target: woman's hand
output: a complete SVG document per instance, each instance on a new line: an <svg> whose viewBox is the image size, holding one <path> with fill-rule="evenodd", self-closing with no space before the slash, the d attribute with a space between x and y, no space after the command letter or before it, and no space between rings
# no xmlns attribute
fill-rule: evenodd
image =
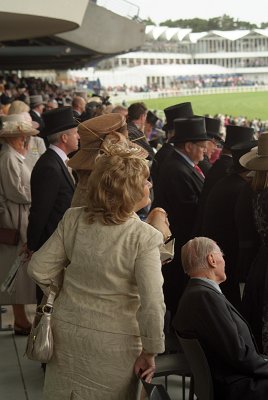
<svg viewBox="0 0 268 400"><path fill-rule="evenodd" d="M134 366L134 371L136 375L143 379L147 382L151 382L151 380L153 377L156 368L155 365L155 355L153 354L145 353L144 350L143 350L139 357L136 360Z"/></svg>
<svg viewBox="0 0 268 400"><path fill-rule="evenodd" d="M164 209L157 207L156 206L149 214L146 220L146 222L154 227L163 234L164 239L164 243L171 236L171 232L169 228L169 222L167 216L167 214Z"/></svg>
<svg viewBox="0 0 268 400"><path fill-rule="evenodd" d="M24 243L19 252L19 256L24 255L24 259L25 263L26 261L30 261L31 257L32 257L33 251L29 250L27 246L27 243Z"/></svg>

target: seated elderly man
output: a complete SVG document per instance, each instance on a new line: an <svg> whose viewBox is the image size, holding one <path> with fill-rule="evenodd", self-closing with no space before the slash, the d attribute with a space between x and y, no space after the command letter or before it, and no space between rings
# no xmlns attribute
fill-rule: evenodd
<svg viewBox="0 0 268 400"><path fill-rule="evenodd" d="M196 237L185 244L182 248L182 262L185 273L191 278L182 297L173 323L180 336L198 338L204 350L211 368L212 376L214 383L215 399L220 400L232 400L236 399L250 400L265 399L268 395L268 360L259 354L250 331L248 324L222 293L219 284L226 280L225 265L222 252L215 242L205 237Z"/></svg>

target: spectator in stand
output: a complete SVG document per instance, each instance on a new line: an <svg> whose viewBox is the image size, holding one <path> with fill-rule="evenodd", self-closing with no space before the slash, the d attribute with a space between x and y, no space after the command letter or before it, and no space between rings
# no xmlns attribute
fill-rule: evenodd
<svg viewBox="0 0 268 400"><path fill-rule="evenodd" d="M54 343L54 354L47 366L44 389L44 399L49 400L61 400L74 397L95 400L133 400L137 399L138 374L149 382L155 370L155 355L164 351L164 338L163 331L165 307L163 299L160 254L159 248L163 242L163 235L148 224L141 222L135 212L149 203L149 192L150 188L148 162L138 153L136 148L129 148L126 143L103 146L103 153L98 159L88 181L87 207L71 208L66 212L56 231L40 250L34 254L28 268L29 273L46 294L52 282L60 281L64 272L64 280L55 304L52 319Z"/></svg>
<svg viewBox="0 0 268 400"><path fill-rule="evenodd" d="M128 108L128 122L127 127L128 129L129 139L144 148L149 154L150 159L154 159L154 152L147 140L144 132L145 128L145 124L147 115L147 109L144 103L140 102L141 103L135 103L131 104Z"/></svg>
<svg viewBox="0 0 268 400"><path fill-rule="evenodd" d="M42 116L45 106L42 96L43 95L34 95L30 96L30 113L32 120L38 123L39 125L39 131L41 135L45 127L45 125Z"/></svg>
<svg viewBox="0 0 268 400"><path fill-rule="evenodd" d="M37 136L31 136L28 143L27 148L27 152L25 156L25 163L28 167L31 172L35 164L41 155L46 151L46 147L43 139ZM24 116L25 121L37 129L39 128L38 123L33 121L29 113L30 109L28 105L21 101L15 100L10 106L8 114L10 115L15 114L20 114Z"/></svg>
<svg viewBox="0 0 268 400"><path fill-rule="evenodd" d="M85 111L86 107L86 102L84 98L80 96L75 96L72 101L72 106L74 118L80 122L81 122L82 115Z"/></svg>
<svg viewBox="0 0 268 400"><path fill-rule="evenodd" d="M3 143L0 153L0 226L3 228L18 229L20 233L18 244L11 245L0 243L0 282L4 281L22 246L26 241L26 231L28 223L29 210L31 202L30 179L30 172L24 161L27 153L27 147L29 138L33 135L37 135L38 131L21 115L15 115L2 116L3 125L0 131L0 138ZM19 268L12 294L5 293L0 293L0 304L5 304L12 305L14 314L14 330L16 335L26 335L30 334L31 324L25 312L25 304L31 304L35 302L35 290L25 273L26 268Z"/></svg>
<svg viewBox="0 0 268 400"><path fill-rule="evenodd" d="M58 103L55 99L52 99L48 100L45 106L45 112L53 109L58 108Z"/></svg>

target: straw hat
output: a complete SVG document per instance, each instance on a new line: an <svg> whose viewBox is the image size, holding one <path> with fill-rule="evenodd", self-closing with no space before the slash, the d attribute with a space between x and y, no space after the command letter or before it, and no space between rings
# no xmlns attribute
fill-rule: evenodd
<svg viewBox="0 0 268 400"><path fill-rule="evenodd" d="M83 122L78 125L78 131L80 138L80 150L68 161L68 165L73 169L78 170L92 170L93 168L96 157L99 153L102 143L105 137L113 132L117 132L121 130L126 126L126 121L124 116L120 114L116 113L111 113L109 114L104 114L94 118L92 118Z"/></svg>
<svg viewBox="0 0 268 400"><path fill-rule="evenodd" d="M25 118L25 115L21 114L10 114L12 115L2 116L0 122L1 126L0 127L0 138L3 138L18 137L22 135L27 136L32 136L36 135L40 132L39 131L35 129L35 128L31 122Z"/></svg>
<svg viewBox="0 0 268 400"><path fill-rule="evenodd" d="M258 147L256 147L249 152L242 156L239 161L241 165L245 167L246 169L256 171L268 171L268 132L261 134L258 140Z"/></svg>

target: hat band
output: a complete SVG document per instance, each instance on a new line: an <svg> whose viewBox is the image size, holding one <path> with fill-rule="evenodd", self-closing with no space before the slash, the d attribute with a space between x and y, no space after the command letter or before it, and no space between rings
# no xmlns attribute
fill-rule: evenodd
<svg viewBox="0 0 268 400"><path fill-rule="evenodd" d="M99 140L104 141L104 139L99 136L93 131L84 124L85 123L79 122L80 121L76 118L74 118L75 121L79 123L79 125L81 125L89 132L99 139Z"/></svg>
<svg viewBox="0 0 268 400"><path fill-rule="evenodd" d="M141 139L146 139L146 136L144 135L142 136L141 136L137 138L133 139L128 139L132 142L133 142L137 141Z"/></svg>

